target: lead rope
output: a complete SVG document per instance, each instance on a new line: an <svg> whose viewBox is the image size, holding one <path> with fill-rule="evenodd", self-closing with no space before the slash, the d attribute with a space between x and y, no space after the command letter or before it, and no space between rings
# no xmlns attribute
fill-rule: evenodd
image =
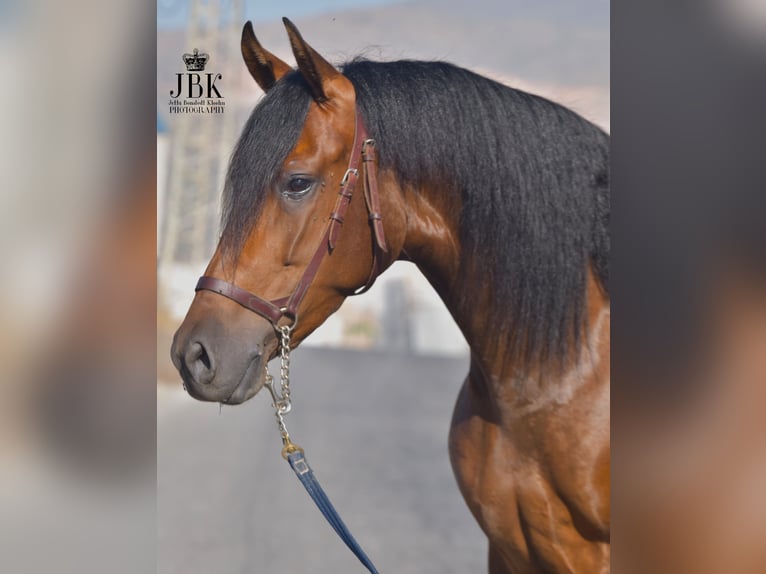
<svg viewBox="0 0 766 574"><path fill-rule="evenodd" d="M270 375L267 364L265 385L272 396L278 428L283 445L282 455L288 462L298 478L322 514L338 535L366 568L371 574L380 574L372 562L350 532L332 504L316 478L305 457L304 449L292 442L283 417L290 412L292 408L290 389L290 339L294 324L293 325L276 327L280 337L280 393L275 388L274 378Z"/></svg>

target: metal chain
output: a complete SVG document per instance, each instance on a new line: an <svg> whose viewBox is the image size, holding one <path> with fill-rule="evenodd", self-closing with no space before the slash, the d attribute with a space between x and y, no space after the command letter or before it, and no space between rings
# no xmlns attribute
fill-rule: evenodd
<svg viewBox="0 0 766 574"><path fill-rule="evenodd" d="M291 409L290 384L289 378L290 374L290 340L292 328L291 326L278 327L281 339L280 352L280 383L283 399L285 406L284 414L288 413Z"/></svg>
<svg viewBox="0 0 766 574"><path fill-rule="evenodd" d="M265 385L271 394L279 431L283 444L282 456L286 458L287 454L298 450L303 450L292 442L283 417L291 411L292 406L290 392L290 341L292 326L277 326L280 337L280 393L274 387L274 380L268 370L268 365L265 365L266 375Z"/></svg>

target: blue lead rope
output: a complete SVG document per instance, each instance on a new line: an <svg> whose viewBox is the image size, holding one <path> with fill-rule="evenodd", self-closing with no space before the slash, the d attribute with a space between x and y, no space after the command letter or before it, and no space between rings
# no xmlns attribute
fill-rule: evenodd
<svg viewBox="0 0 766 574"><path fill-rule="evenodd" d="M298 450L287 454L287 459L291 467L320 511L338 535L366 568L371 574L379 574L372 562L347 528L322 488L308 464L302 451Z"/></svg>

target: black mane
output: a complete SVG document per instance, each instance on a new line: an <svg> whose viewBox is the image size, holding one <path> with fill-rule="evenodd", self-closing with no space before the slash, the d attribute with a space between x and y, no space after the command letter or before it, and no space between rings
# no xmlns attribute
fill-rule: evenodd
<svg viewBox="0 0 766 574"><path fill-rule="evenodd" d="M418 187L428 185L459 196L463 261L474 261L475 272L483 273L493 290L492 299L504 302L492 328L510 333L511 349L528 362L566 357L583 328L587 269L592 268L603 289L607 291L609 244L609 136L570 110L545 99L516 90L447 63L410 61L384 62L354 60L341 67L356 89L358 103L371 135L378 143L380 169L392 171L402 183ZM275 175L298 137L310 103L310 96L298 73L283 78L259 104L246 125L232 159L224 195L223 244L235 245L247 232L260 205L264 185Z"/></svg>

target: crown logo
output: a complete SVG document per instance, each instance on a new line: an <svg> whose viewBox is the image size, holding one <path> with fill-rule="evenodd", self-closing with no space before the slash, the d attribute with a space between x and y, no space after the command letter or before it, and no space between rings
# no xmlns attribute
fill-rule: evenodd
<svg viewBox="0 0 766 574"><path fill-rule="evenodd" d="M195 47L193 54L185 53L182 57L188 71L204 71L205 66L209 58L209 55L205 53L200 54Z"/></svg>

